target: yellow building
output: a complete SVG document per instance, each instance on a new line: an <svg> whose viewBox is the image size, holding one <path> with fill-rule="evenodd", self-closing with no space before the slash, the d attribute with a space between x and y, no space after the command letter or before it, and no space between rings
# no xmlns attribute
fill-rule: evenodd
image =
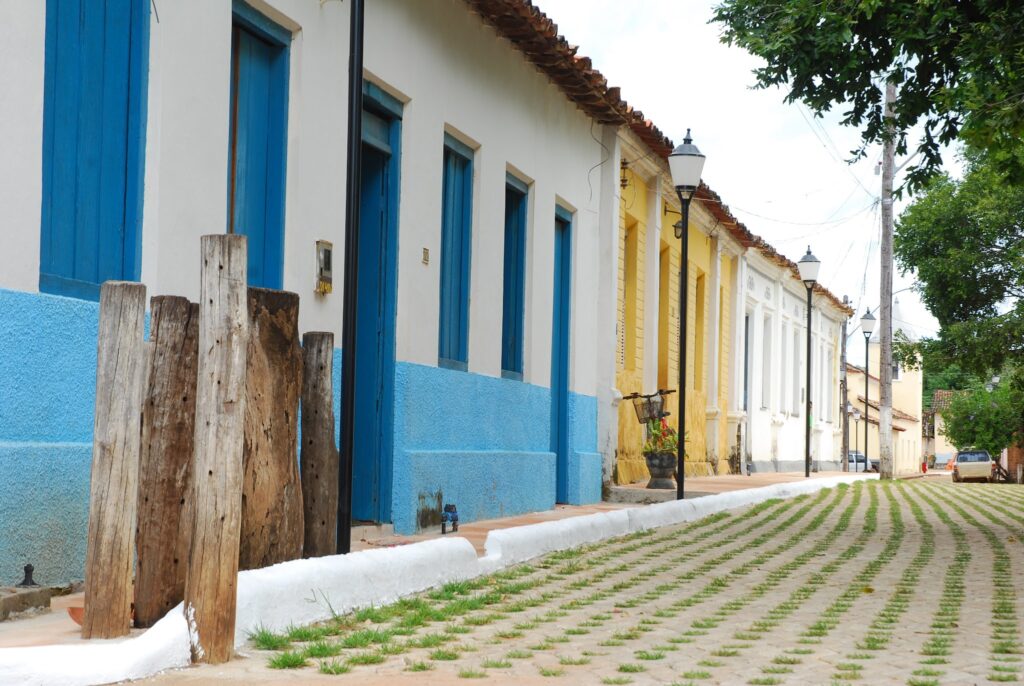
<svg viewBox="0 0 1024 686"><path fill-rule="evenodd" d="M681 257L680 240L675 237L673 225L680 220L680 209L664 158L654 154L629 129L620 133L621 165L618 239L619 243L616 372L616 387L622 395L654 392L660 389L678 391L679 281ZM727 416L730 358L732 290L740 248L697 196L690 207L686 392L687 475L728 473ZM642 451L644 428L638 421L631 402L622 402L618 411L618 441L615 477L618 484L635 482L649 478ZM678 392L666 397L669 425L678 428Z"/></svg>
<svg viewBox="0 0 1024 686"><path fill-rule="evenodd" d="M905 369L894 365L892 385L893 427L892 436L894 467L894 474L901 475L919 472L923 458L922 403L923 376L921 369ZM848 408L855 408L860 416L859 421L850 420L850 449L865 452L865 423L867 427L867 455L870 460L879 460L879 430L880 380L877 375L880 362L880 344L875 337L869 344L868 393L865 405L865 374L863 368L848 363ZM900 321L898 302L894 305L893 318L896 323ZM903 329L904 334L912 339L912 335Z"/></svg>

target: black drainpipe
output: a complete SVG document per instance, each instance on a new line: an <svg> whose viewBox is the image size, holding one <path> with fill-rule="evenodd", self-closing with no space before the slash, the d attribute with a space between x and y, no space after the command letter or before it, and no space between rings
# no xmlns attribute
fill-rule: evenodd
<svg viewBox="0 0 1024 686"><path fill-rule="evenodd" d="M350 0L350 31L347 150L343 317L342 332L342 375L340 430L340 454L338 479L337 554L349 554L351 547L352 477L354 434L356 331L358 260L360 213L359 201L361 160L361 130L363 70L364 0Z"/></svg>

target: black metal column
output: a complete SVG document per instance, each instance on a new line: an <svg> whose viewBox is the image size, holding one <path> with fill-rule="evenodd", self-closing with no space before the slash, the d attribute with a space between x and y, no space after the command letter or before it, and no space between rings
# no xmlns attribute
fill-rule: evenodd
<svg viewBox="0 0 1024 686"><path fill-rule="evenodd" d="M339 471L338 475L337 554L349 553L351 548L352 474L354 435L355 378L357 313L358 257L360 213L361 145L364 0L350 0L350 40L349 59L345 238L343 302L340 440Z"/></svg>
<svg viewBox="0 0 1024 686"><path fill-rule="evenodd" d="M865 365L864 369L865 377L865 411L864 415L865 425L865 448L864 452L865 460L865 471L868 471L870 467L869 454L869 428L870 424L869 417L869 412L870 408L869 403L869 344L870 334L865 334Z"/></svg>
<svg viewBox="0 0 1024 686"><path fill-rule="evenodd" d="M685 427L686 391L685 381L687 354L686 341L688 310L687 288L688 284L688 219L690 199L684 197L682 193L677 191L681 206L681 273L679 289L680 298L679 357L679 387L677 465L677 500L684 499L685 483L685 443L686 431Z"/></svg>
<svg viewBox="0 0 1024 686"><path fill-rule="evenodd" d="M810 476L811 458L811 392L812 370L812 301L813 285L807 287L807 351L805 404L806 417L805 426L805 478Z"/></svg>

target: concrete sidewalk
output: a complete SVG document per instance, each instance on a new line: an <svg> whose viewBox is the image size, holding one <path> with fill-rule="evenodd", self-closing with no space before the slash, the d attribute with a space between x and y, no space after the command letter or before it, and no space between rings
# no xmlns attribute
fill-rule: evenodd
<svg viewBox="0 0 1024 686"><path fill-rule="evenodd" d="M495 530L649 504L676 499L676 490L646 489L644 482L613 487L611 501L582 506L558 505L552 510L494 519L471 522L460 525L459 531L447 535L465 537L472 543L479 554L484 554L484 545L488 532ZM736 475L689 477L685 480L685 498L692 498L803 480L807 477L801 472L784 472L780 473L759 473L748 476ZM386 527L353 527L352 550L400 545L441 537L440 526L435 530L412 535L394 535ZM840 476L841 472L811 473L811 478L826 478Z"/></svg>
<svg viewBox="0 0 1024 686"><path fill-rule="evenodd" d="M80 637L80 627L71 620L65 609L70 605L81 605L81 593L53 599L50 610L32 616L0 622L0 648L84 642ZM447 535L467 538L479 554L484 554L484 543L490 531L633 507L641 503L635 502L605 502L581 506L559 505L552 510L462 524L458 532ZM689 477L686 481L687 497L700 497L720 493L767 486L779 483L801 481L805 478L802 473L764 473L745 476ZM394 535L386 527L365 526L353 528L352 551L411 544L420 541L441 537L440 529L408 536ZM615 488L635 492L639 495L653 492L645 490L643 483ZM811 474L811 478L833 477L842 474L835 472ZM674 499L675 491L662 491L658 494L665 500ZM132 630L132 636L140 634L144 630Z"/></svg>

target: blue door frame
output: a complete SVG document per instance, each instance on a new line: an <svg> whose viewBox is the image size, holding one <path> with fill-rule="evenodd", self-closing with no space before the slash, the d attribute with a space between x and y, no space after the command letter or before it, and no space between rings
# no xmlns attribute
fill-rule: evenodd
<svg viewBox="0 0 1024 686"><path fill-rule="evenodd" d="M100 283L107 280L139 280L147 104L150 0L46 0L46 24L43 128L40 274L39 287L42 292L98 300Z"/></svg>
<svg viewBox="0 0 1024 686"><path fill-rule="evenodd" d="M393 451L395 341L394 337L397 288L398 222L401 104L370 83L364 89L363 142L361 175L359 260L357 295L356 396L352 497L353 520L391 522Z"/></svg>
<svg viewBox="0 0 1024 686"><path fill-rule="evenodd" d="M281 288L283 267L287 123L290 32L274 23L240 0L234 0L233 11L228 176L227 232L247 235L248 239L248 280L251 286Z"/></svg>
<svg viewBox="0 0 1024 686"><path fill-rule="evenodd" d="M554 246L553 313L551 381L551 450L556 454L556 502L568 503L569 428L568 424L571 302L572 286L572 216L566 209L556 207Z"/></svg>

